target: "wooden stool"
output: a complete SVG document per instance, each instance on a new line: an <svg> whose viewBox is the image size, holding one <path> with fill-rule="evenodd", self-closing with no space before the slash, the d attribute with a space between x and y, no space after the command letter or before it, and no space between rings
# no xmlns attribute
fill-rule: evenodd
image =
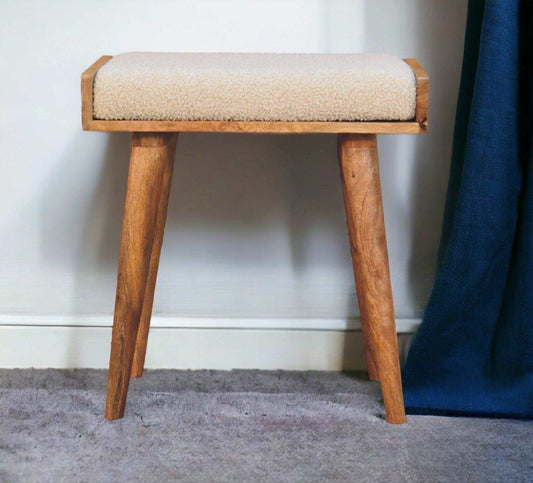
<svg viewBox="0 0 533 483"><path fill-rule="evenodd" d="M379 174L376 134L425 133L427 126L429 79L415 59L403 60L380 54L183 54L130 53L103 57L82 74L82 122L84 130L103 131L127 131L133 133L118 275L105 417L115 419L123 417L130 377L142 376L178 132L313 133L338 133L338 152L352 257L370 379L381 382L387 422L404 424L405 418Z"/></svg>

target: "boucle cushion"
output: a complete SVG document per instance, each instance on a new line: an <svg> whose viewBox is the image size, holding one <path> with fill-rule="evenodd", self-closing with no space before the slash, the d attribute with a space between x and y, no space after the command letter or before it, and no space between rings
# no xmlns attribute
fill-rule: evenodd
<svg viewBox="0 0 533 483"><path fill-rule="evenodd" d="M205 53L135 53L118 54L100 68L96 75L94 85L94 118L108 120L163 120L182 121L199 120L222 121L354 121L409 120L414 118L416 103L416 79L409 65L399 58L383 54L263 54Z"/></svg>

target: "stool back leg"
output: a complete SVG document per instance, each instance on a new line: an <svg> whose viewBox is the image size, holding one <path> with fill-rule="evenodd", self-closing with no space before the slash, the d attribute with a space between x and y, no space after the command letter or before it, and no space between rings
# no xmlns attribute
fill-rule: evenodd
<svg viewBox="0 0 533 483"><path fill-rule="evenodd" d="M167 214L167 210L172 178L173 165L176 139L173 139L174 147L170 146L169 161L165 165L158 206L156 223L149 268L139 327L136 342L131 373L131 377L141 377L143 373L145 359L155 290L161 250L162 246Z"/></svg>
<svg viewBox="0 0 533 483"><path fill-rule="evenodd" d="M168 166L174 159L177 134L167 133L133 133L122 234L121 249L119 264L110 360L106 410L105 414L107 419L117 419L123 417L134 353L147 284L161 195Z"/></svg>
<svg viewBox="0 0 533 483"><path fill-rule="evenodd" d="M370 353L369 359L374 362L382 389L387 421L394 424L405 423L405 417L393 303L385 231L378 161L376 136L372 134L340 134L338 138L338 150L348 223L355 278L363 331L365 335L365 342Z"/></svg>

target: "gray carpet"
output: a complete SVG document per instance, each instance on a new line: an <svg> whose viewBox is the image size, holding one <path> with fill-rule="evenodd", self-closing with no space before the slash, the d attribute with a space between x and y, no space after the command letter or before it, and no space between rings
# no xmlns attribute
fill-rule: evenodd
<svg viewBox="0 0 533 483"><path fill-rule="evenodd" d="M19 482L150 482L176 481L219 482L230 481L316 482L323 481L421 481L495 481L512 482L533 481L533 422L504 420L410 416L406 425L392 426L384 421L378 385L354 374L312 372L220 371L148 371L142 379L132 381L125 418L111 423L103 418L106 372L93 370L2 370L0 374L0 481L4 483Z"/></svg>

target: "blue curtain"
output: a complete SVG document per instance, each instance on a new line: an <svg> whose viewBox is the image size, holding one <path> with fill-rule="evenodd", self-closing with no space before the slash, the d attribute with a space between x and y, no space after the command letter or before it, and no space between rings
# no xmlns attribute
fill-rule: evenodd
<svg viewBox="0 0 533 483"><path fill-rule="evenodd" d="M514 0L470 0L469 5L462 74L457 110L452 160L436 280L423 322L412 344L403 372L405 402L408 413L489 416L523 418L533 418L533 159L532 155L533 79L533 2Z"/></svg>

